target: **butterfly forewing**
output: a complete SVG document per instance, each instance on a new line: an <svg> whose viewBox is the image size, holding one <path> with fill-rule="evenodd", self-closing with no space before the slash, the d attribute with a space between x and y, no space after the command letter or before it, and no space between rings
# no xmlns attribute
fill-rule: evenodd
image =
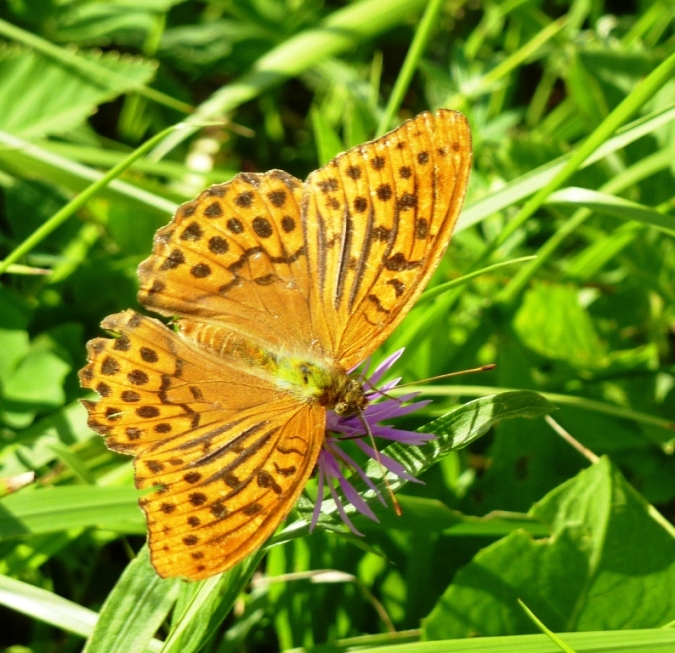
<svg viewBox="0 0 675 653"><path fill-rule="evenodd" d="M153 565L162 576L182 576L196 580L230 567L269 538L295 502L315 464L322 441L326 411L281 392L268 381L220 361L211 354L196 348L157 321L130 311L106 318L102 326L119 334L115 339L96 339L89 344L89 364L81 372L82 385L96 390L102 397L98 403L87 402L90 426L104 436L110 449L135 455L136 485L140 489L159 488L140 500L148 520Z"/></svg>
<svg viewBox="0 0 675 653"><path fill-rule="evenodd" d="M140 286L139 299L147 307L168 316L179 315L204 323L216 324L276 348L306 351L310 342L319 347L315 332L321 332L324 341L327 328L318 310L314 318L309 303L312 279L308 268L300 208L302 183L280 170L264 174L240 174L230 182L209 188L195 200L182 206L170 224L157 232L152 255L139 267Z"/></svg>
<svg viewBox="0 0 675 653"><path fill-rule="evenodd" d="M307 182L304 210L310 268L316 271L323 306L335 328L334 357L347 368L359 363L387 338L421 292L445 251L462 205L471 163L470 133L466 119L457 112L442 110L435 115L423 113L382 138L350 150L311 175Z"/></svg>

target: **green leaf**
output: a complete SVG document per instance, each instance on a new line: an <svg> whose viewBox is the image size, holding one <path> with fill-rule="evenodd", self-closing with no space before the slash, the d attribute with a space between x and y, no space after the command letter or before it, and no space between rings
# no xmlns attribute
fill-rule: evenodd
<svg viewBox="0 0 675 653"><path fill-rule="evenodd" d="M312 125L317 148L317 158L320 165L324 165L344 149L343 145L339 137L330 124L324 117L322 113L318 108L314 107L311 112Z"/></svg>
<svg viewBox="0 0 675 653"><path fill-rule="evenodd" d="M176 616L162 653L195 653L203 648L204 644L209 641L232 608L236 599L250 580L265 553L264 549L260 549L229 570L199 583L182 585L181 592L188 597L182 603L184 607L182 612Z"/></svg>
<svg viewBox="0 0 675 653"><path fill-rule="evenodd" d="M483 517L465 515L458 511L452 510L438 500L400 494L396 495L402 512L401 516L396 515L390 508L373 504L374 511L378 518L379 524L364 517L357 520L358 530L375 531L392 529L420 533L436 533L441 532L445 535L491 537L500 537L508 534L517 529L523 529L536 536L544 536L549 534L549 529L540 522L522 513L509 513L505 511Z"/></svg>
<svg viewBox="0 0 675 653"><path fill-rule="evenodd" d="M2 354L0 358L0 382L4 383L13 373L18 362L25 357L29 350L29 337L27 332L28 316L28 311L21 301L11 293L8 289L0 288L0 350Z"/></svg>
<svg viewBox="0 0 675 653"><path fill-rule="evenodd" d="M52 592L6 576L0 575L0 604L8 608L70 632L86 637L92 630L97 618L96 613L73 602L63 598Z"/></svg>
<svg viewBox="0 0 675 653"><path fill-rule="evenodd" d="M331 14L313 29L306 29L283 42L258 59L250 70L220 89L198 107L195 113L186 120L187 125L191 123L193 132L203 122L228 113L245 102L280 84L290 78L298 75L324 59L349 49L402 22L409 14L417 11L426 4L420 0L390 0L384 4L379 0L359 0ZM172 134L156 148L155 157L160 159L188 136L188 132Z"/></svg>
<svg viewBox="0 0 675 653"><path fill-rule="evenodd" d="M181 582L179 579L163 579L159 577L150 563L148 547L144 546L125 570L104 604L95 628L84 649L84 653L126 653L130 651L143 651L150 643L153 636L166 618L168 613L176 599Z"/></svg>
<svg viewBox="0 0 675 653"><path fill-rule="evenodd" d="M503 187L482 197L467 203L458 221L457 230L461 231L504 209L516 204L545 186L560 173L572 155L568 154L541 166L511 181ZM651 114L634 121L617 131L617 135L607 140L579 166L582 170L644 136L652 133L675 119L675 106L671 104L655 111Z"/></svg>
<svg viewBox="0 0 675 653"><path fill-rule="evenodd" d="M0 49L0 79L4 80L0 88L0 106L4 107L0 115L0 129L25 138L34 139L50 134L63 133L81 124L92 113L98 105L132 89L135 85L146 82L154 75L156 64L139 58L123 57L116 53L84 53L83 58L116 73L115 83L96 84L96 81L39 54L22 48L5 46ZM38 78L41 84L33 83Z"/></svg>
<svg viewBox="0 0 675 653"><path fill-rule="evenodd" d="M558 636L545 626L523 602L519 599L519 603L526 613L539 628L543 632L565 653L576 653L576 651L569 646Z"/></svg>
<svg viewBox="0 0 675 653"><path fill-rule="evenodd" d="M87 425L87 414L85 408L77 401L53 412L48 416L39 420L28 428L22 431L15 441L5 446L0 452L0 476L13 476L30 470L34 470L53 461L56 457L51 445L57 443L69 445L88 440L96 436Z"/></svg>
<svg viewBox="0 0 675 653"><path fill-rule="evenodd" d="M64 486L39 489L30 487L0 499L0 540L24 535L56 532L81 527L95 527L120 529L129 533L145 533L145 523L138 504L139 492L131 487Z"/></svg>
<svg viewBox="0 0 675 653"><path fill-rule="evenodd" d="M41 178L73 191L84 191L92 184L104 178L104 174L91 167L85 166L10 134L0 131L0 169L18 177ZM161 216L164 220L176 210L177 204L155 193L150 192L119 179L113 179L110 183L99 191L102 198L121 202L131 210L138 211L142 217L148 213L154 218Z"/></svg>
<svg viewBox="0 0 675 653"><path fill-rule="evenodd" d="M0 396L0 407L2 420L9 425L19 428L28 426L32 421L37 411L60 406L66 401L63 386L64 379L72 367L52 350L50 345L45 338L33 342L28 352L18 361L12 374L5 379Z"/></svg>
<svg viewBox="0 0 675 653"><path fill-rule="evenodd" d="M525 294L523 302L514 319L513 326L524 345L543 356L556 360L562 360L574 367L585 369L597 369L607 364L606 348L599 338L588 312L579 304L578 289L573 286L567 286L541 283L536 285Z"/></svg>
<svg viewBox="0 0 675 653"><path fill-rule="evenodd" d="M539 394L529 391L511 391L470 401L419 429L420 432L433 433L438 437L421 447L406 446L396 443L390 445L382 451L402 464L411 475L418 476L450 452L464 447L483 435L499 421L518 417L537 418L555 410L555 406ZM344 529L341 520L335 516L336 508L332 500L324 500L319 524L331 529ZM385 488L381 466L372 459L365 468L366 474L381 488ZM372 501L375 495L359 477L353 477L349 479L360 494ZM297 505L298 513L306 520L310 520L314 503L302 497ZM406 481L391 473L387 473L388 484L394 490L405 485ZM353 507L346 506L347 512L354 512Z"/></svg>
<svg viewBox="0 0 675 653"><path fill-rule="evenodd" d="M651 208L635 202L606 193L577 187L569 187L551 194L547 200L548 204L568 205L578 207L584 207L600 213L625 220L634 220L648 226L652 226L664 230L671 235L675 235L675 219Z"/></svg>
<svg viewBox="0 0 675 653"><path fill-rule="evenodd" d="M530 635L490 637L478 637L471 639L457 639L437 641L426 641L397 644L401 640L407 641L410 637L410 632L382 634L345 639L326 645L296 649L290 649L285 653L339 653L357 650L361 653L535 653L560 653L560 648L545 635ZM565 641L574 648L577 653L671 653L675 644L675 632L671 629L641 629L633 630L574 633L563 633Z"/></svg>
<svg viewBox="0 0 675 653"><path fill-rule="evenodd" d="M515 532L478 553L468 565L459 571L424 623L423 634L426 639L445 639L472 635L517 634L532 632L535 627L518 606L517 600L522 599L548 627L555 631L649 628L663 625L675 619L675 597L670 590L675 582L675 544L672 538L652 517L645 502L605 458L552 491L530 513L551 528L551 537L537 542L524 532Z"/></svg>

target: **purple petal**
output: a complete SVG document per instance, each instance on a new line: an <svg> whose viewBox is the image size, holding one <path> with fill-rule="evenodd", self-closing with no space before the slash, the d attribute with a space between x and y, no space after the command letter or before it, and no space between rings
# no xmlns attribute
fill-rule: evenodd
<svg viewBox="0 0 675 653"><path fill-rule="evenodd" d="M413 432L384 426L379 426L373 430L373 434L377 437L407 445L417 446L421 446L436 438L435 434Z"/></svg>
<svg viewBox="0 0 675 653"><path fill-rule="evenodd" d="M363 362L357 364L347 371L348 374L352 374L360 367L363 365L363 369L360 373L360 376L367 377L369 368L371 363L371 357L367 357Z"/></svg>
<svg viewBox="0 0 675 653"><path fill-rule="evenodd" d="M379 452L379 458L383 466L388 470L400 477L411 482L422 483L420 481L408 473L403 466L403 465L386 454ZM375 450L361 440L355 440L356 444L368 455L374 460L378 459Z"/></svg>
<svg viewBox="0 0 675 653"><path fill-rule="evenodd" d="M327 478L329 480L332 478L338 478L342 476L342 473L338 461L330 450L324 447L323 452L325 453L324 460L324 467Z"/></svg>
<svg viewBox="0 0 675 653"><path fill-rule="evenodd" d="M363 536L363 534L356 529L353 525L346 513L338 495L332 483L328 485L332 496L339 514L342 519L347 525L351 531L358 535Z"/></svg>
<svg viewBox="0 0 675 653"><path fill-rule="evenodd" d="M399 377L375 389L369 389L366 393L369 400L374 401L380 398L388 396L385 394L390 390L396 387L403 377Z"/></svg>
<svg viewBox="0 0 675 653"><path fill-rule="evenodd" d="M382 504L386 506L386 502L379 490L361 467L347 454L338 446L334 446L332 450L335 456L338 456L344 460L361 478L376 495Z"/></svg>
<svg viewBox="0 0 675 653"><path fill-rule="evenodd" d="M353 506L361 513L373 520L379 522L372 510L349 482L348 480L341 476L339 483L346 497Z"/></svg>
<svg viewBox="0 0 675 653"><path fill-rule="evenodd" d="M409 414L427 406L432 400L425 400L405 405L394 400L388 400L368 405L364 411L364 413L369 423L383 421L381 420L394 418Z"/></svg>
<svg viewBox="0 0 675 653"><path fill-rule="evenodd" d="M377 384L381 378L396 362L400 358L404 351L403 347L389 356L383 361L378 366L369 379L370 383L373 385Z"/></svg>
<svg viewBox="0 0 675 653"><path fill-rule="evenodd" d="M421 394L420 392L412 392L401 396L397 398L399 403L406 403L410 401ZM424 400L426 404L431 403L432 400ZM422 402L418 402L416 403L420 403Z"/></svg>
<svg viewBox="0 0 675 653"><path fill-rule="evenodd" d="M318 472L318 485L315 505L309 530L312 532L317 524L323 502L324 482L325 476L323 460L324 455L324 451L321 451L319 455L318 462L319 471Z"/></svg>

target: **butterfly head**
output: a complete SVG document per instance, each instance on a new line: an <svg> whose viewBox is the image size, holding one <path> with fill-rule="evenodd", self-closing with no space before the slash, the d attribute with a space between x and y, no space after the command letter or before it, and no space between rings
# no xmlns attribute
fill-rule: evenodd
<svg viewBox="0 0 675 653"><path fill-rule="evenodd" d="M368 402L363 386L357 379L352 378L348 378L341 391L339 396L332 409L338 417L348 417L363 411Z"/></svg>

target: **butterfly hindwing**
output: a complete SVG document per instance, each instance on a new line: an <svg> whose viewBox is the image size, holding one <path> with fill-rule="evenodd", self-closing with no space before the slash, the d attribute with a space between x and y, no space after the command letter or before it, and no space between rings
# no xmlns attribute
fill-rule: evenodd
<svg viewBox="0 0 675 653"><path fill-rule="evenodd" d="M98 403L86 402L90 426L105 437L110 449L135 455L135 478L138 489L158 488L139 501L148 519L152 562L160 575L202 579L229 567L263 543L270 536L294 504L316 462L323 437L325 410L299 401L261 378L227 365L183 339L156 320L128 311L106 318L102 326L120 335L114 339L95 338L89 345L89 364L81 372L82 384L97 391L102 397Z"/></svg>

